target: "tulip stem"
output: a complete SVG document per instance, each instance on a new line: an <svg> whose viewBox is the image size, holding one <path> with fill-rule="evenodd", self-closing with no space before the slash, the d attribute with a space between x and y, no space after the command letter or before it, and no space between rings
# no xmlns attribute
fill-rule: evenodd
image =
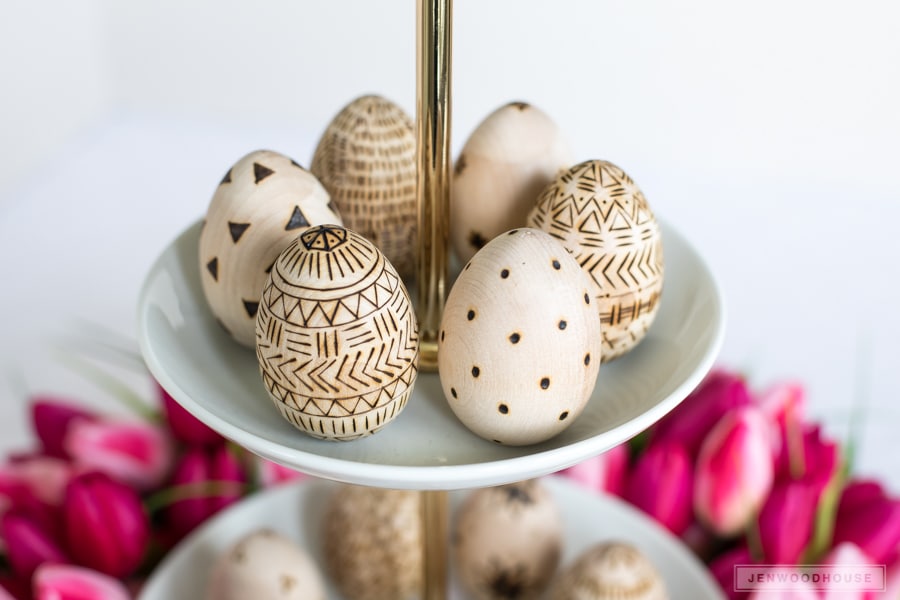
<svg viewBox="0 0 900 600"><path fill-rule="evenodd" d="M205 498L216 498L229 495L241 495L253 491L253 486L236 481L224 480L211 480L207 481L172 486L156 492L145 499L144 504L149 513L153 514L172 505L177 502Z"/></svg>

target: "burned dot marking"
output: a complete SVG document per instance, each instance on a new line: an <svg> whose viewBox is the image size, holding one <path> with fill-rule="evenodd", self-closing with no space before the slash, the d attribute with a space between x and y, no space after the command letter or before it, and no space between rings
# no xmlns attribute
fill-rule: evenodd
<svg viewBox="0 0 900 600"><path fill-rule="evenodd" d="M464 270L468 270L471 266L471 262L468 262L465 267Z"/></svg>
<svg viewBox="0 0 900 600"><path fill-rule="evenodd" d="M255 318L257 314L259 306L259 301L250 301L242 299L243 306L249 318Z"/></svg>
<svg viewBox="0 0 900 600"><path fill-rule="evenodd" d="M545 390L549 388L550 384L550 379L547 377L545 377L540 380L540 385L541 389Z"/></svg>
<svg viewBox="0 0 900 600"><path fill-rule="evenodd" d="M555 270L559 270L561 269L561 265L559 261L557 259L553 259L552 264L552 265Z"/></svg>
<svg viewBox="0 0 900 600"><path fill-rule="evenodd" d="M504 415L509 413L509 407L505 404L501 404L498 406L498 410L501 414L505 414Z"/></svg>
<svg viewBox="0 0 900 600"><path fill-rule="evenodd" d="M454 168L454 174L457 176L461 175L467 166L465 154L460 154L459 158L458 158Z"/></svg>
<svg viewBox="0 0 900 600"><path fill-rule="evenodd" d="M521 336L518 332L514 332L514 333L510 335L508 339L512 344L516 344L520 342Z"/></svg>
<svg viewBox="0 0 900 600"><path fill-rule="evenodd" d="M584 358L584 365L587 366L589 365L591 361L591 357L590 353L587 353Z"/></svg>
<svg viewBox="0 0 900 600"><path fill-rule="evenodd" d="M267 167L259 163L253 162L254 177L255 183L258 184L265 179L271 175L274 174L274 170Z"/></svg>
<svg viewBox="0 0 900 600"><path fill-rule="evenodd" d="M215 281L218 281L218 261L217 256L207 263L207 269L212 276Z"/></svg>
<svg viewBox="0 0 900 600"><path fill-rule="evenodd" d="M470 309L467 314L467 320L471 321L474 320L475 316L476 316L475 311Z"/></svg>
<svg viewBox="0 0 900 600"><path fill-rule="evenodd" d="M506 234L509 235L513 235L517 233L518 233L519 230L517 229L513 229Z"/></svg>
<svg viewBox="0 0 900 600"><path fill-rule="evenodd" d="M480 368L477 366L473 366L471 372L471 373L474 378L478 378L480 374Z"/></svg>
<svg viewBox="0 0 900 600"><path fill-rule="evenodd" d="M562 421L566 419L568 417L569 413L568 411L563 411L559 416L559 420Z"/></svg>
<svg viewBox="0 0 900 600"><path fill-rule="evenodd" d="M458 398L458 395L456 389L451 387L451 394L454 399Z"/></svg>
<svg viewBox="0 0 900 600"><path fill-rule="evenodd" d="M567 326L567 322L565 320L561 320L558 322L558 326L559 330L565 330Z"/></svg>
<svg viewBox="0 0 900 600"><path fill-rule="evenodd" d="M508 278L510 274L510 273L509 269L503 269L500 274L501 278L504 279Z"/></svg>
<svg viewBox="0 0 900 600"><path fill-rule="evenodd" d="M488 240L484 238L482 234L472 231L469 236L468 239L469 244L476 249L480 250L482 248L486 245Z"/></svg>
<svg viewBox="0 0 900 600"><path fill-rule="evenodd" d="M590 298L587 292L584 295L584 300L585 304L590 304Z"/></svg>
<svg viewBox="0 0 900 600"><path fill-rule="evenodd" d="M230 235L234 243L236 244L250 226L250 223L237 223L228 221L228 227Z"/></svg>
<svg viewBox="0 0 900 600"><path fill-rule="evenodd" d="M220 185L233 182L232 181L232 171L230 168L229 171L225 174L220 183Z"/></svg>
<svg viewBox="0 0 900 600"><path fill-rule="evenodd" d="M446 333L447 332L443 331L442 330L440 340L443 341L444 341Z"/></svg>
<svg viewBox="0 0 900 600"><path fill-rule="evenodd" d="M500 440L494 439L492 441L498 444L502 444L502 442Z"/></svg>

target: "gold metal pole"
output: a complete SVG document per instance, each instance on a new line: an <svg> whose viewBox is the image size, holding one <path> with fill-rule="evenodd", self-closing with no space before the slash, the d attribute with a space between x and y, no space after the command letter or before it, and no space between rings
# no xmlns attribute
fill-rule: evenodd
<svg viewBox="0 0 900 600"><path fill-rule="evenodd" d="M420 343L419 370L433 372L437 370L437 356L438 332L445 299L448 263L449 207L451 172L450 133L451 93L450 89L452 0L419 0L417 14L417 159L418 241L419 247L417 271L419 332Z"/></svg>
<svg viewBox="0 0 900 600"><path fill-rule="evenodd" d="M444 491L421 491L421 510L424 558L423 563L423 585L422 596L423 600L445 600L447 594L448 534L448 493Z"/></svg>

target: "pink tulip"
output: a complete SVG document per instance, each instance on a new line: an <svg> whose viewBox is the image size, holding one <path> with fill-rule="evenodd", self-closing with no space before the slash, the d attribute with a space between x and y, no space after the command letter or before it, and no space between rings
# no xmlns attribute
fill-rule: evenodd
<svg viewBox="0 0 900 600"><path fill-rule="evenodd" d="M776 483L762 507L758 517L760 541L767 562L774 564L797 564L811 539L819 498L814 488L804 482L788 480Z"/></svg>
<svg viewBox="0 0 900 600"><path fill-rule="evenodd" d="M171 441L162 429L155 425L139 421L81 421L73 423L68 429L64 443L65 448L72 457L76 465L84 470L96 470L106 474L141 491L156 488L170 471L173 459L173 450Z"/></svg>
<svg viewBox="0 0 900 600"><path fill-rule="evenodd" d="M793 449L789 452L782 448L778 453L775 466L777 479L787 479L804 480L821 492L833 478L840 466L840 449L836 442L825 437L818 425L803 425L798 427L794 435L795 439L790 444Z"/></svg>
<svg viewBox="0 0 900 600"><path fill-rule="evenodd" d="M574 480L591 490L622 496L625 489L625 481L629 458L628 444L620 444L603 453L559 472L559 474Z"/></svg>
<svg viewBox="0 0 900 600"><path fill-rule="evenodd" d="M259 483L263 487L268 488L286 483L304 480L309 477L304 473L281 465L272 461L262 458L258 458L257 464Z"/></svg>
<svg viewBox="0 0 900 600"><path fill-rule="evenodd" d="M770 426L757 407L745 406L729 412L715 425L704 440L700 450L695 475L694 508L699 519L714 531L723 536L733 536L740 532L756 515L772 487L774 476Z"/></svg>
<svg viewBox="0 0 900 600"><path fill-rule="evenodd" d="M849 542L843 542L835 545L822 561L822 565L832 565L851 569L855 567L869 567L876 566L873 560L854 544ZM883 597L878 586L879 591L876 593L874 584L870 590L861 585L851 586L823 586L823 600L870 600Z"/></svg>
<svg viewBox="0 0 900 600"><path fill-rule="evenodd" d="M883 597L896 599L900 597L900 558L893 560L893 563L887 566L886 579L886 587Z"/></svg>
<svg viewBox="0 0 900 600"><path fill-rule="evenodd" d="M121 581L87 568L71 566L42 566L35 574L34 582L35 600L130 600L131 596Z"/></svg>
<svg viewBox="0 0 900 600"><path fill-rule="evenodd" d="M45 454L49 456L60 458L70 458L65 448L63 441L71 424L81 421L91 421L96 419L96 415L69 402L47 397L38 397L33 400L31 405L32 425L36 434L40 440Z"/></svg>
<svg viewBox="0 0 900 600"><path fill-rule="evenodd" d="M695 457L706 435L725 414L734 409L751 404L750 393L744 380L737 374L719 370L713 372L680 404L656 424L651 433L651 442L673 442L682 445L688 452L691 457Z"/></svg>
<svg viewBox="0 0 900 600"><path fill-rule="evenodd" d="M76 476L69 484L63 506L65 534L69 554L80 564L112 576L121 578L130 575L141 564L150 534L149 521L137 493L129 487L99 472L92 472Z"/></svg>
<svg viewBox="0 0 900 600"><path fill-rule="evenodd" d="M14 482L22 487L36 499L50 506L60 506L64 494L65 488L73 472L72 466L67 462L59 458L40 456L33 456L10 462L0 466L0 481L9 483ZM0 494L3 494L3 484L0 482Z"/></svg>
<svg viewBox="0 0 900 600"><path fill-rule="evenodd" d="M196 447L188 450L176 467L172 482L178 495L183 498L172 502L167 511L167 519L177 540L181 538L211 516L223 508L238 501L242 496L246 479L243 467L226 445L210 449Z"/></svg>
<svg viewBox="0 0 900 600"><path fill-rule="evenodd" d="M848 484L842 494L838 508L832 544L836 546L844 542L852 542L877 564L885 564L895 559L900 545L900 501L888 497L877 483L861 481Z"/></svg>
<svg viewBox="0 0 900 600"><path fill-rule="evenodd" d="M682 535L691 523L693 515L692 510L693 476L690 457L682 446L670 443L654 443L637 460L635 467L628 476L624 498L651 516L677 536Z"/></svg>
<svg viewBox="0 0 900 600"><path fill-rule="evenodd" d="M722 590L730 600L734 600L745 598L749 595L747 591L738 591L735 579L735 565L751 565L755 562L746 546L740 546L731 550L724 552L711 562L709 566L710 573L720 586Z"/></svg>
<svg viewBox="0 0 900 600"><path fill-rule="evenodd" d="M37 523L25 516L17 513L13 510L5 514L0 522L0 533L6 545L6 556L14 572L18 575L26 578L30 577L37 567L46 562L57 563L67 562L66 556L49 532L45 530Z"/></svg>
<svg viewBox="0 0 900 600"><path fill-rule="evenodd" d="M215 445L224 442L224 438L215 431L200 421L174 400L167 391L157 384L157 392L161 402L166 421L171 432L176 439L189 445Z"/></svg>

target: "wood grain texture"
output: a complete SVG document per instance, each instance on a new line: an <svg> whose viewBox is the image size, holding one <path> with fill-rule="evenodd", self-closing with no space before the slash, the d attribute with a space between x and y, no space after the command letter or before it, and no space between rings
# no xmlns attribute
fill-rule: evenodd
<svg viewBox="0 0 900 600"><path fill-rule="evenodd" d="M342 109L327 127L314 153L311 169L329 192L340 210L346 226L372 241L385 255L404 278L415 272L417 215L416 200L416 142L413 121L399 106L384 98L370 95L358 98Z"/></svg>
<svg viewBox="0 0 900 600"><path fill-rule="evenodd" d="M528 218L529 226L541 229L562 242L591 279L593 296L601 317L603 342L603 361L607 362L628 352L644 338L658 311L664 280L663 243L658 223L644 195L634 182L622 169L607 161L589 160L570 168L545 189Z"/></svg>
<svg viewBox="0 0 900 600"><path fill-rule="evenodd" d="M309 229L285 249L274 264L264 288L257 319L256 340L257 354L265 387L284 417L297 428L318 439L351 440L376 432L400 414L410 395L417 372L418 342L417 323L406 288L397 272L371 242L352 231L335 225Z"/></svg>
<svg viewBox="0 0 900 600"><path fill-rule="evenodd" d="M276 152L262 150L249 153L234 164L219 183L209 205L199 244L202 286L208 305L220 324L241 344L252 348L255 342L256 313L268 271L280 252L303 231L312 225L341 224L340 216L333 210L328 193L312 174L288 157Z"/></svg>

